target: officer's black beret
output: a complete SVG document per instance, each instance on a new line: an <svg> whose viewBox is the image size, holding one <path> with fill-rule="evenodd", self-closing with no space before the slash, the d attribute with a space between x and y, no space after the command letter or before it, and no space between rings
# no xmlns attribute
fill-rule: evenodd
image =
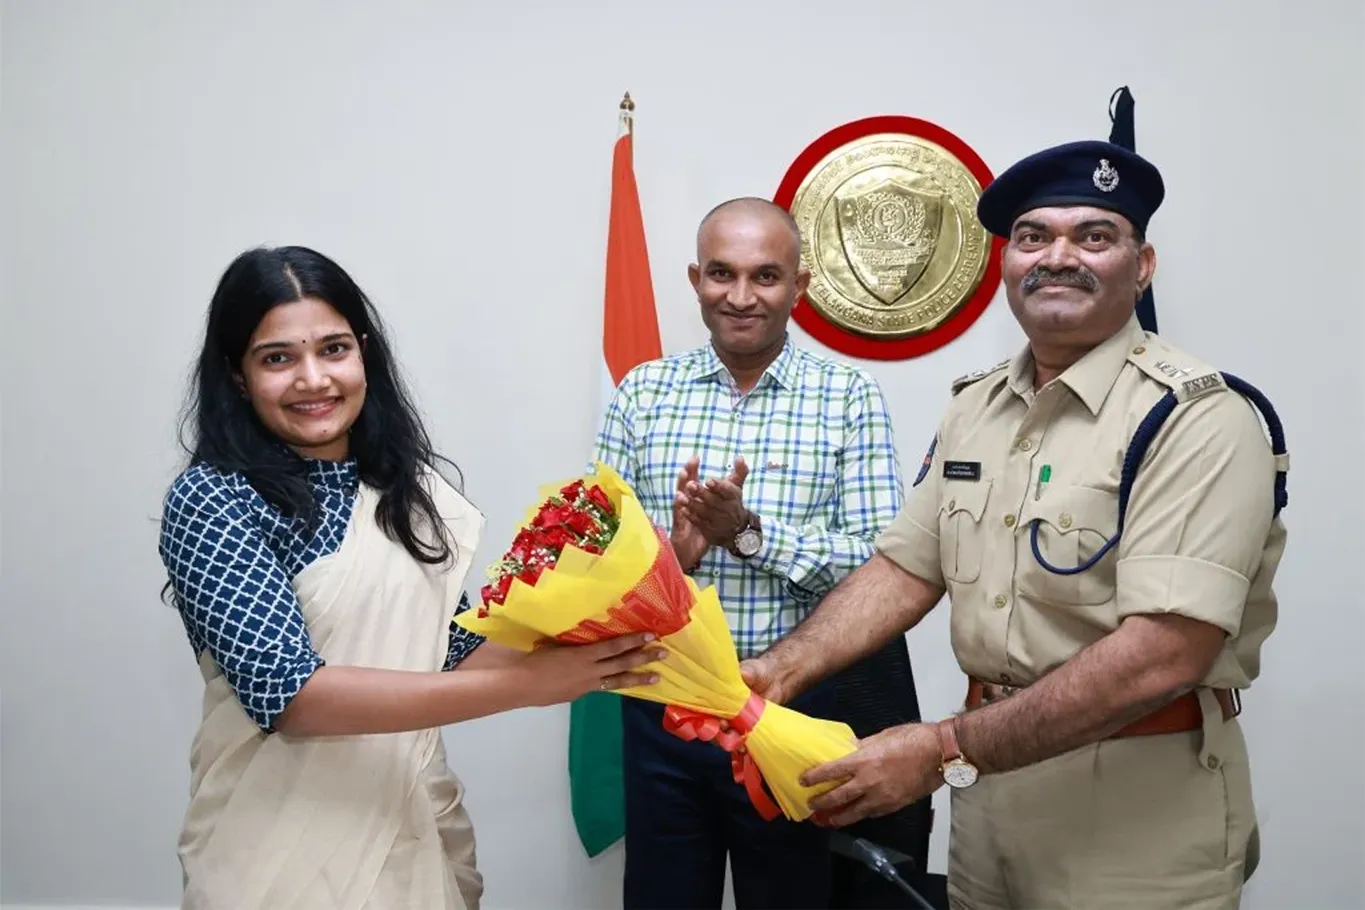
<svg viewBox="0 0 1365 910"><path fill-rule="evenodd" d="M1129 149L1104 141L1079 141L1050 148L1025 158L1002 173L989 184L978 201L978 217L985 228L994 235L1008 238L1015 220L1025 212L1045 206L1086 205L1117 212L1145 233L1149 219L1164 199L1164 183L1156 167Z"/></svg>

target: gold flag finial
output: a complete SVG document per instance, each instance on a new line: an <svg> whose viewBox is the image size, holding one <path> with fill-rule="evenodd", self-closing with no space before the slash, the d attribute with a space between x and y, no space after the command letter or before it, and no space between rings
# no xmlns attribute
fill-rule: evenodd
<svg viewBox="0 0 1365 910"><path fill-rule="evenodd" d="M624 95L623 99L620 104L620 108L622 111L631 112L635 109L635 104L631 98L628 90Z"/></svg>

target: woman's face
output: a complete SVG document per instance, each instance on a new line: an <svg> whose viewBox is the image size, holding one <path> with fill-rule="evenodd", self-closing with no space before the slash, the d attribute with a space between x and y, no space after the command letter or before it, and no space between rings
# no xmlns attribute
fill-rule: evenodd
<svg viewBox="0 0 1365 910"><path fill-rule="evenodd" d="M366 381L360 343L346 319L328 304L312 297L278 306L268 312L249 339L238 380L264 426L303 456L334 461L346 458L349 452L349 432L359 415L365 399Z"/></svg>

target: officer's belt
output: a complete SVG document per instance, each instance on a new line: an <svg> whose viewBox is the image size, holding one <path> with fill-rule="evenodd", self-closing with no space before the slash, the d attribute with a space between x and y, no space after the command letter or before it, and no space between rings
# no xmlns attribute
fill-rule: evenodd
<svg viewBox="0 0 1365 910"><path fill-rule="evenodd" d="M1168 734L1199 729L1203 726L1203 715L1197 691L1187 693L1154 712L1112 734L1109 738ZM973 710L985 704L1000 700L1023 688L985 683L974 678L969 678L966 706L968 710ZM1241 700L1237 690L1217 689L1213 692L1222 710L1224 721L1241 714Z"/></svg>

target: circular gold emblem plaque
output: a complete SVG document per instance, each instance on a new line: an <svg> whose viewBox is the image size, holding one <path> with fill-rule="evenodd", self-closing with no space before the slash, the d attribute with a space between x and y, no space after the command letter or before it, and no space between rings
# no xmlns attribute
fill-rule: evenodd
<svg viewBox="0 0 1365 910"><path fill-rule="evenodd" d="M976 217L976 202L992 177L972 151L946 131L912 118L878 117L840 127L813 144L791 168L776 201L791 212L801 229L803 264L812 271L809 288L793 315L807 331L845 353L884 359L915 356L941 346L973 322L993 296L998 280L998 246Z"/></svg>

